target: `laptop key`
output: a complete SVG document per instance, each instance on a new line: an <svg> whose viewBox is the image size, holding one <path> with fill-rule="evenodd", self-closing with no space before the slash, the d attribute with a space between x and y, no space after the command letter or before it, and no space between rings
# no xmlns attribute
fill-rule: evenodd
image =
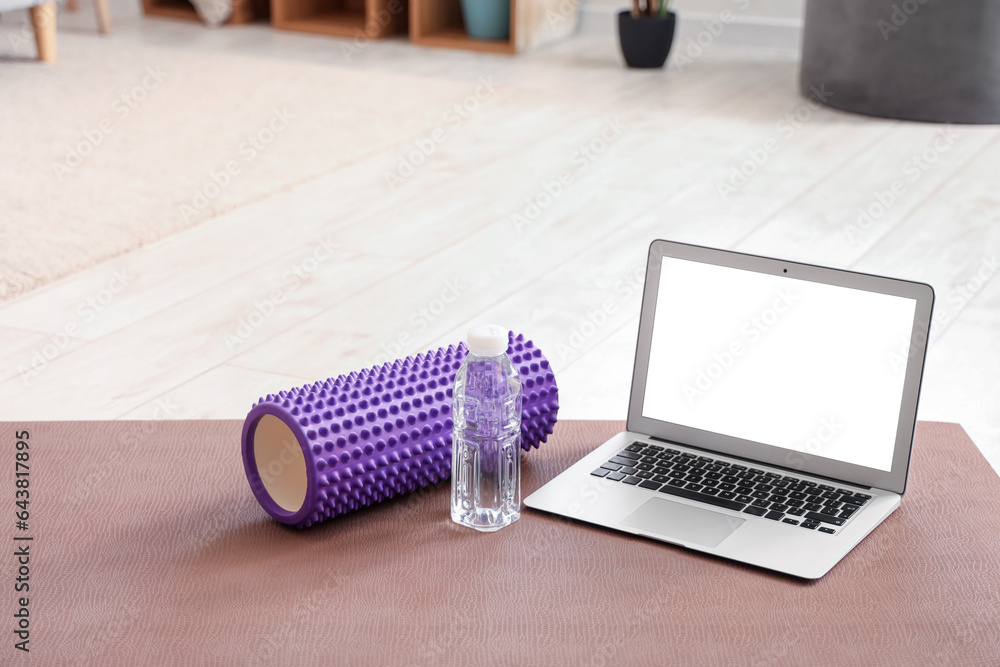
<svg viewBox="0 0 1000 667"><path fill-rule="evenodd" d="M653 490L658 490L662 484L649 480L643 480L637 485L641 488Z"/></svg>
<svg viewBox="0 0 1000 667"><path fill-rule="evenodd" d="M637 468L631 467L624 467L619 470L627 475L632 475L636 473L637 472Z"/></svg>
<svg viewBox="0 0 1000 667"><path fill-rule="evenodd" d="M608 462L601 465L601 467L610 471L616 471L620 470L623 466L615 463Z"/></svg>
<svg viewBox="0 0 1000 667"><path fill-rule="evenodd" d="M823 526L821 526L817 529L821 532L827 533L830 534L835 534L835 530L831 528Z"/></svg>
<svg viewBox="0 0 1000 667"><path fill-rule="evenodd" d="M753 499L749 496L744 494L737 494L736 501L743 503L751 503Z"/></svg>
<svg viewBox="0 0 1000 667"><path fill-rule="evenodd" d="M746 505L734 501L704 494L685 488L678 488L669 484L660 488L660 492L671 495L698 501L708 504L739 511L743 509Z"/></svg>
<svg viewBox="0 0 1000 667"><path fill-rule="evenodd" d="M732 484L723 482L719 484L719 488L725 491L733 491L736 487Z"/></svg>
<svg viewBox="0 0 1000 667"><path fill-rule="evenodd" d="M635 441L624 449L629 452L637 452L642 451L645 447L644 443L636 442Z"/></svg>
<svg viewBox="0 0 1000 667"><path fill-rule="evenodd" d="M804 508L809 511L816 511L821 510L822 506L816 503L805 503Z"/></svg>
<svg viewBox="0 0 1000 667"><path fill-rule="evenodd" d="M726 490L720 490L719 494L718 494L720 498L729 499L736 499L736 494L730 491Z"/></svg>
<svg viewBox="0 0 1000 667"><path fill-rule="evenodd" d="M614 463L621 465L627 466L631 466L636 465L637 461L619 456L614 456L616 457L611 458L609 462Z"/></svg>
<svg viewBox="0 0 1000 667"><path fill-rule="evenodd" d="M798 525L799 521L795 519L785 517L782 521L785 523L793 525Z"/></svg>
<svg viewBox="0 0 1000 667"><path fill-rule="evenodd" d="M764 516L767 512L767 510L763 508L751 505L745 508L742 512L758 516Z"/></svg>
<svg viewBox="0 0 1000 667"><path fill-rule="evenodd" d="M784 513L779 511L772 510L767 513L764 517L772 520L779 521L784 517Z"/></svg>
<svg viewBox="0 0 1000 667"><path fill-rule="evenodd" d="M684 486L686 483L683 479L671 479L668 483L670 486L679 488Z"/></svg>
<svg viewBox="0 0 1000 667"><path fill-rule="evenodd" d="M636 485L642 481L640 478L633 476L628 476L621 481L626 484L632 485Z"/></svg>
<svg viewBox="0 0 1000 667"><path fill-rule="evenodd" d="M720 491L718 488L711 487L707 487L702 490L702 492L708 495L719 495Z"/></svg>
<svg viewBox="0 0 1000 667"><path fill-rule="evenodd" d="M803 521L800 525L801 527L806 528L811 530L815 530L820 525L818 522L808 521Z"/></svg>
<svg viewBox="0 0 1000 667"><path fill-rule="evenodd" d="M843 526L845 519L838 517L820 513L818 512L807 512L806 518L838 526Z"/></svg>
<svg viewBox="0 0 1000 667"><path fill-rule="evenodd" d="M671 479L665 475L655 475L651 478L655 481L661 483L661 484L666 483Z"/></svg>
<svg viewBox="0 0 1000 667"><path fill-rule="evenodd" d="M796 516L801 516L805 514L805 510L801 508L791 507L786 513Z"/></svg>
<svg viewBox="0 0 1000 667"><path fill-rule="evenodd" d="M652 464L646 463L640 463L634 466L638 469L645 471L649 471L653 470L654 466Z"/></svg>
<svg viewBox="0 0 1000 667"><path fill-rule="evenodd" d="M758 499L753 500L752 504L757 507L766 508L770 506L770 502L765 499Z"/></svg>
<svg viewBox="0 0 1000 667"><path fill-rule="evenodd" d="M606 479L610 479L614 481L619 481L625 479L626 475L620 472L610 472L606 477Z"/></svg>
<svg viewBox="0 0 1000 667"><path fill-rule="evenodd" d="M699 484L691 482L688 483L683 487L692 491L700 491L703 487Z"/></svg>
<svg viewBox="0 0 1000 667"><path fill-rule="evenodd" d="M599 477L603 477L612 471L602 467L592 472L591 475Z"/></svg>
<svg viewBox="0 0 1000 667"><path fill-rule="evenodd" d="M642 479L650 479L654 476L652 472L644 471L640 471L636 473L636 476Z"/></svg>
<svg viewBox="0 0 1000 667"><path fill-rule="evenodd" d="M777 512L781 512L782 513L786 512L789 508L785 505L780 503L774 503L771 505L771 509Z"/></svg>

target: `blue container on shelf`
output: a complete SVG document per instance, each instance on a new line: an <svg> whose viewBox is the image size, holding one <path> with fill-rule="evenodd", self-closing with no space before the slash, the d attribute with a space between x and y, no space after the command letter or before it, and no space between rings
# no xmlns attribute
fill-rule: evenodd
<svg viewBox="0 0 1000 667"><path fill-rule="evenodd" d="M510 0L462 0L461 4L463 17L467 34L472 38L492 40L508 40L510 35Z"/></svg>

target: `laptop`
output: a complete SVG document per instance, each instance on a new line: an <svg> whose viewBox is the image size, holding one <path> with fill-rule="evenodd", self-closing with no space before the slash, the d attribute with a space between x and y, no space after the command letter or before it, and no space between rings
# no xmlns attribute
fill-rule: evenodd
<svg viewBox="0 0 1000 667"><path fill-rule="evenodd" d="M529 507L807 579L821 578L899 506L906 485L934 296L925 284L667 241L656 240L649 249L626 428L524 500Z"/></svg>

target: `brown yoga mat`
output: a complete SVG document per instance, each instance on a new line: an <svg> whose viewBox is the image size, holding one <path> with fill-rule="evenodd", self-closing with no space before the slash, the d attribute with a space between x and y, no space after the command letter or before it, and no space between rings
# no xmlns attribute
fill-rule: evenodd
<svg viewBox="0 0 1000 667"><path fill-rule="evenodd" d="M772 665L998 665L1000 659L1000 479L957 424L919 423L909 486L901 507L824 578L812 583L528 510L509 528L485 535L450 523L447 485L415 492L301 531L274 522L262 510L248 487L239 454L241 421L5 423L0 440L6 461L0 496L9 511L2 565L3 665L28 659L13 647L16 610L14 536L30 536L30 658L38 664L145 664L600 665L623 664ZM620 422L562 422L547 445L523 460L523 495L530 493L622 427ZM14 512L15 431L30 432L30 514L27 531L16 530Z"/></svg>

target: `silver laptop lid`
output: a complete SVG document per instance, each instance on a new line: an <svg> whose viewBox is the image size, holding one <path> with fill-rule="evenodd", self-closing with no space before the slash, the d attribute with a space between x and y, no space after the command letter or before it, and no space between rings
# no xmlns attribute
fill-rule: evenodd
<svg viewBox="0 0 1000 667"><path fill-rule="evenodd" d="M627 426L627 430L808 473L902 493L905 488L934 295L930 285L659 240L650 245Z"/></svg>

